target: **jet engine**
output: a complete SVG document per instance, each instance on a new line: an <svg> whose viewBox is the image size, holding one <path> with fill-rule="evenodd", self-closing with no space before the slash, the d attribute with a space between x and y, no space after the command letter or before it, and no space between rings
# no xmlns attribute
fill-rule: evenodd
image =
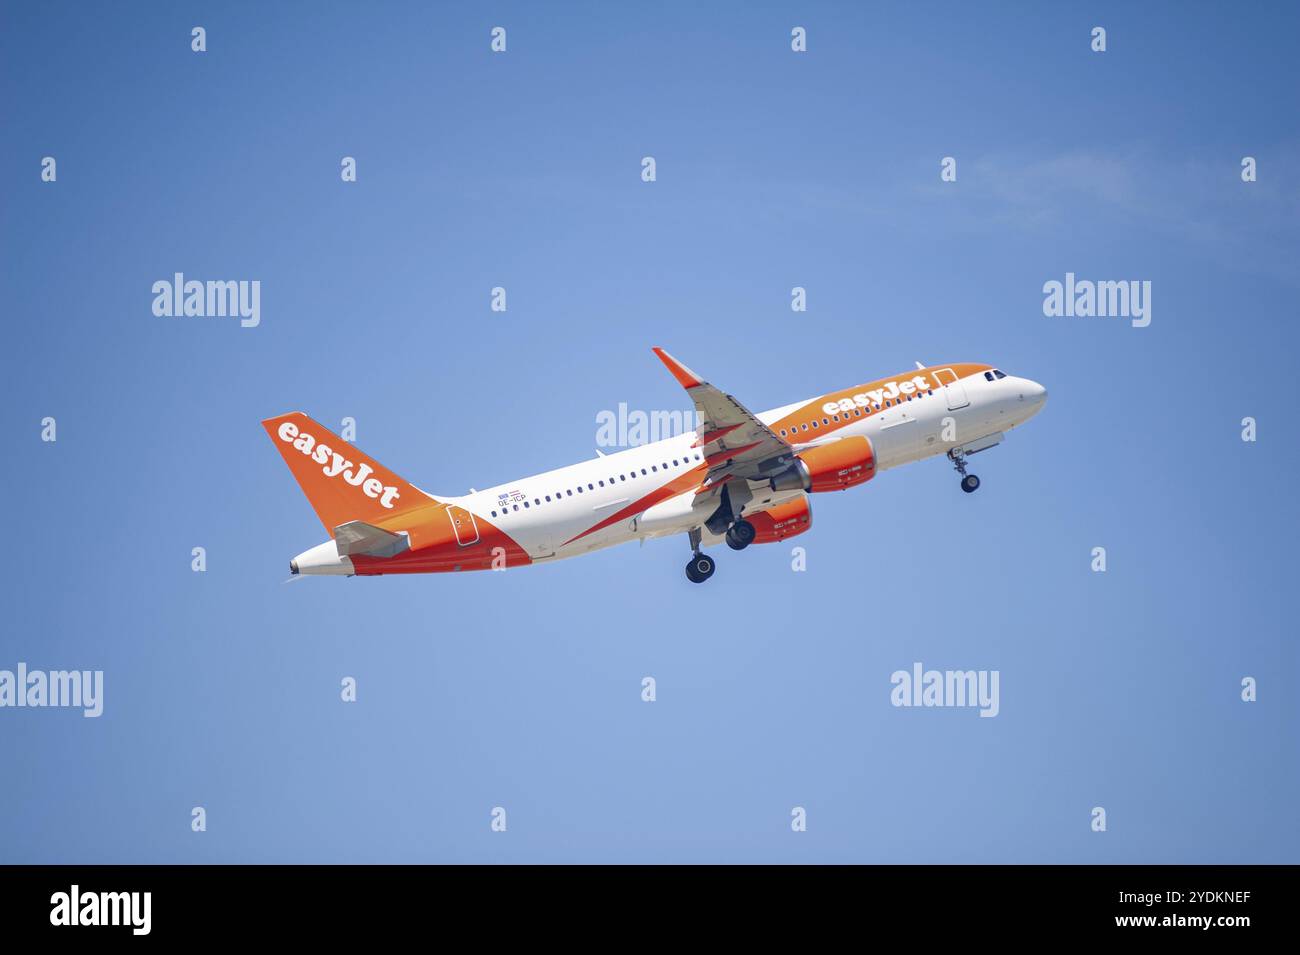
<svg viewBox="0 0 1300 955"><path fill-rule="evenodd" d="M769 479L773 491L803 490L814 493L841 490L866 482L875 475L875 458L871 440L864 436L851 436L807 449L798 453L790 468Z"/></svg>
<svg viewBox="0 0 1300 955"><path fill-rule="evenodd" d="M756 533L752 543L774 543L807 531L811 525L811 513L807 496L802 496L796 499L754 514L747 514L746 519L754 526Z"/></svg>

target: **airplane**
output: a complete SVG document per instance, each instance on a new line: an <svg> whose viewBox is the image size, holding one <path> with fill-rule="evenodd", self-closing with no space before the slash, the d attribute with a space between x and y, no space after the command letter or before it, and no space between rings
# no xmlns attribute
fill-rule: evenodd
<svg viewBox="0 0 1300 955"><path fill-rule="evenodd" d="M715 562L703 549L723 542L738 552L752 544L775 543L810 530L810 495L847 489L870 481L878 472L944 453L954 466L963 492L975 492L981 481L967 470L967 457L993 447L1044 407L1048 392L1042 385L977 362L927 366L756 414L664 351L652 349L693 400L699 424L693 431L461 496L434 496L421 491L299 411L262 421L331 538L290 560L290 574L355 576L502 569L574 557L630 541L685 534L692 549L685 576L699 584L714 575Z"/></svg>

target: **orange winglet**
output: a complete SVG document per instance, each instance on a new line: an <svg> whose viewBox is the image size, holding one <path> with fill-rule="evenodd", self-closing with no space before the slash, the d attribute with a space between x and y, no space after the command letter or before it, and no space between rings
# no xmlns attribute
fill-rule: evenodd
<svg viewBox="0 0 1300 955"><path fill-rule="evenodd" d="M702 380L692 371L661 348L653 346L652 351L658 356L675 378L683 387L689 389L703 384Z"/></svg>

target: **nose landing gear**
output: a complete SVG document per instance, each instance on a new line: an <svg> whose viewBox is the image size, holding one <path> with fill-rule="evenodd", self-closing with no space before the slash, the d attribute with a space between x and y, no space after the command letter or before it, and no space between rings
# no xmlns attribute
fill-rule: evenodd
<svg viewBox="0 0 1300 955"><path fill-rule="evenodd" d="M964 492L971 493L978 489L981 480L975 475L967 473L965 455L959 452L948 451L948 456L953 463L955 468L961 476L960 485Z"/></svg>

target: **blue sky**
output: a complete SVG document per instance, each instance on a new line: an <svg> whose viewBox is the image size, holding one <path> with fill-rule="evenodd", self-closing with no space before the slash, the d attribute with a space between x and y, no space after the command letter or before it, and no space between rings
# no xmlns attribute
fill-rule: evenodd
<svg viewBox="0 0 1300 955"><path fill-rule="evenodd" d="M112 8L4 3L0 33L5 321L0 323L7 516L0 668L103 669L105 713L0 708L0 862L1297 862L1297 657L1290 605L1298 232L1295 9L1201 4L1030 4L402 5L141 4ZM815 498L805 572L792 572L790 545L727 552L705 587L686 581L684 538L514 572L284 583L288 558L322 539L321 529L258 422L298 408L329 424L355 417L358 446L431 493L455 494L591 457L600 410L686 406L649 346L661 345L756 410L934 362L986 361L1048 385L1046 411L972 464L984 486L967 496L941 459L885 473L863 488ZM180 271L193 278L261 281L261 324L153 316L151 283ZM891 707L889 675L912 666L1000 671L1001 713ZM1044 317L1042 284L1066 276L1152 282L1152 324ZM957 158L957 182L939 182L941 157ZM807 27L808 52L790 51L791 27ZM489 30L507 28L507 52L490 53ZM790 311L791 287L808 289L808 312ZM341 157L357 158L358 182L340 181ZM1258 182L1241 182L1241 157L1257 158ZM493 286L507 288L508 311L488 309ZM207 28L207 53L190 51L193 26ZM657 182L641 182L641 157L656 157ZM1105 54L1088 48L1095 25L1108 29ZM190 571L192 547L207 548L207 572ZM1095 546L1107 548L1107 573L1089 571ZM1244 676L1258 680L1258 702L1240 701ZM208 810L207 832L190 831L193 806ZM806 807L808 831L791 832L792 807ZM345 676L358 681L357 703L338 699ZM1257 418L1258 441L1241 441L1242 417ZM642 677L657 679L658 701L641 702ZM57 182L40 181L43 156L57 159ZM508 831L489 830L494 806L507 809ZM1107 809L1107 832L1090 830L1094 806ZM57 442L40 441L44 417L57 419Z"/></svg>

